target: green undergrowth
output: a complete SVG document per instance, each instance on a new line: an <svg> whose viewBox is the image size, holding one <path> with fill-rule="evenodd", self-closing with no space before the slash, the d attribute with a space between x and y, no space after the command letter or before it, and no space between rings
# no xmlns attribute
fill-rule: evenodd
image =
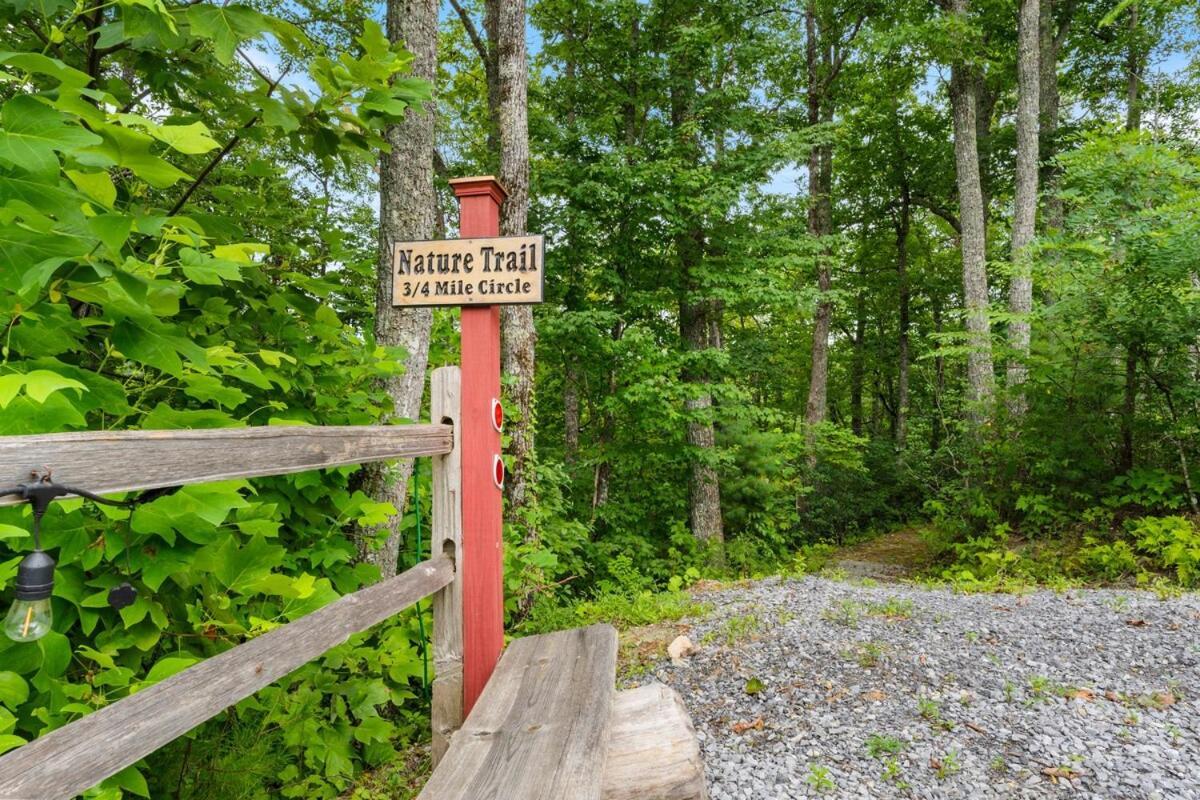
<svg viewBox="0 0 1200 800"><path fill-rule="evenodd" d="M1177 515L1128 517L1116 523L1110 515L1099 515L1056 535L1018 535L1005 524L998 524L982 534L964 535L942 526L931 526L924 535L938 562L917 578L927 585L950 585L961 591L1018 592L1044 587L1063 590L1080 587L1115 586L1153 590L1166 597L1194 590L1200 585L1200 533L1195 516Z"/></svg>

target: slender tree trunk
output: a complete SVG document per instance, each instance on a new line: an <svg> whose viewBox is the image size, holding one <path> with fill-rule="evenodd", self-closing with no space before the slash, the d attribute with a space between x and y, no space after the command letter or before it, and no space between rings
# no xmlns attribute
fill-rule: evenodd
<svg viewBox="0 0 1200 800"><path fill-rule="evenodd" d="M907 246L911 217L911 204L908 183L904 180L901 193L900 211L896 225L898 302L899 311L896 426L895 441L897 448L904 450L907 440L909 388L910 288L908 270L908 255Z"/></svg>
<svg viewBox="0 0 1200 800"><path fill-rule="evenodd" d="M568 355L564 365L563 406L564 420L564 449L566 462L570 465L574 465L578 457L580 437L580 404L579 385L581 380L578 362L574 356Z"/></svg>
<svg viewBox="0 0 1200 800"><path fill-rule="evenodd" d="M1121 421L1121 446L1119 472L1128 472L1134 465L1134 443L1133 428L1135 419L1138 388L1137 363L1140 353L1139 345L1135 342L1127 345L1125 357L1125 374ZM1140 58L1137 39L1139 16L1138 4L1134 3L1129 10L1130 43L1126 61L1127 77L1127 106L1126 127L1128 131L1140 130L1141 118L1140 83Z"/></svg>
<svg viewBox="0 0 1200 800"><path fill-rule="evenodd" d="M1118 467L1118 473L1128 473L1134 465L1134 446L1133 425L1136 414L1136 407L1138 383L1137 376L1137 363L1139 356L1139 348L1135 345L1130 345L1126 352L1123 400L1121 410L1121 424L1120 428L1121 446Z"/></svg>
<svg viewBox="0 0 1200 800"><path fill-rule="evenodd" d="M1014 270L1009 289L1009 310L1012 317L1008 327L1010 358L1007 369L1008 408L1011 415L1018 419L1024 415L1027 403L1024 388L1028 372L1027 363L1030 349L1032 298L1032 272L1028 249L1034 238L1038 200L1039 56L1039 0L1021 0L1019 9L1017 74L1018 82L1018 105L1016 123L1017 146L1011 252Z"/></svg>
<svg viewBox="0 0 1200 800"><path fill-rule="evenodd" d="M830 256L821 242L817 262L819 296L813 331L810 380L805 417L810 446L817 426L826 419L828 374L829 340L832 321L833 305L829 295L832 287ZM812 147L808 160L808 186L809 192L808 233L818 239L832 234L831 173L831 148L826 143ZM819 57L820 48L814 0L809 0L806 7L807 122L813 127L832 118L832 110ZM816 456L810 452L810 465Z"/></svg>
<svg viewBox="0 0 1200 800"><path fill-rule="evenodd" d="M380 158L380 251L377 286L375 336L379 344L402 347L408 353L404 374L387 379L386 388L393 401L393 418L418 420L422 405L432 314L427 308L392 308L391 241L431 238L436 228L437 203L434 191L434 113L423 109L409 109L403 121L386 131L392 150ZM378 566L383 578L396 574L401 536L399 528L413 466L411 458L392 465L374 464L363 467L363 490L378 501L390 503L400 512L386 524L390 532L385 543L379 550L369 549L366 537L359 541L359 557ZM436 76L437 4L431 0L388 0L387 27L390 41L401 42L413 53L412 75L432 82Z"/></svg>
<svg viewBox="0 0 1200 800"><path fill-rule="evenodd" d="M931 453L936 453L940 448L945 425L944 419L945 361L940 340L935 338L934 377L934 394L933 403L934 417L931 424L930 447ZM941 301L935 297L931 311L934 330L935 335L940 335L943 331L943 322Z"/></svg>
<svg viewBox="0 0 1200 800"><path fill-rule="evenodd" d="M855 297L855 326L853 338L853 354L851 366L850 387L851 421L852 432L857 436L863 435L863 393L865 370L865 336L866 326L865 287L860 285Z"/></svg>
<svg viewBox="0 0 1200 800"><path fill-rule="evenodd" d="M976 429L990 418L994 387L994 381L986 267L986 229L976 141L976 80L966 64L957 61L951 68L950 94L953 116L955 160L962 232L961 251L963 268L964 308L968 347L967 366L969 419ZM952 13L965 18L968 11L968 0L951 0Z"/></svg>
<svg viewBox="0 0 1200 800"><path fill-rule="evenodd" d="M527 81L528 69L525 38L526 20L524 0L494 0L495 36L493 50L496 55L500 180L509 195L501 208L501 235L521 235L526 232L529 198L529 150L527 116ZM526 540L537 535L529 526L523 509L532 502L534 454L535 410L533 402L537 337L531 305L512 305L501 308L502 340L501 356L503 373L507 376L509 397L515 409L515 417L507 427L512 468L505 482L506 516L510 522L523 526Z"/></svg>
<svg viewBox="0 0 1200 800"><path fill-rule="evenodd" d="M1072 22L1076 0L1040 0L1039 19L1040 47L1039 70L1039 115L1040 119L1039 148L1041 160L1041 182L1045 199L1043 222L1048 230L1061 230L1064 222L1064 204L1058 195L1059 171L1054 161L1057 150L1057 136L1060 101L1058 81L1058 64L1061 51ZM1062 2L1060 7L1061 21L1056 20L1056 2Z"/></svg>
<svg viewBox="0 0 1200 800"><path fill-rule="evenodd" d="M1126 129L1130 131L1140 130L1142 115L1142 105L1140 89L1142 66L1142 57L1139 40L1139 8L1138 3L1133 3L1129 8L1129 15L1130 43L1126 59L1126 78L1127 88L1126 92L1127 106Z"/></svg>

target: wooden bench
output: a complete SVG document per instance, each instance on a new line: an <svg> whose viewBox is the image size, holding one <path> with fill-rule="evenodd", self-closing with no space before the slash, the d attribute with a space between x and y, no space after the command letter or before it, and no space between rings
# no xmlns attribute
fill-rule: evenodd
<svg viewBox="0 0 1200 800"><path fill-rule="evenodd" d="M621 692L614 690L618 634L610 625L597 625L516 640L509 646L463 727L451 736L448 750L417 800L704 800L707 796L697 739L687 714L674 691L659 683Z"/></svg>

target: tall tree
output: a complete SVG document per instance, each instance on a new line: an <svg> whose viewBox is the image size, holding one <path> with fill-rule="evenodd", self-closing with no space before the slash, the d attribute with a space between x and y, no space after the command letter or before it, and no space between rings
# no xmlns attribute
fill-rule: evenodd
<svg viewBox="0 0 1200 800"><path fill-rule="evenodd" d="M509 194L502 207L501 235L521 235L526 233L530 183L527 111L528 68L525 37L526 13L524 0L488 0L495 9L488 14L495 19L495 41L497 113L496 118L499 149L500 180ZM509 393L517 413L509 428L510 436L509 452L513 460L513 467L505 485L508 518L520 525L527 526L527 516L520 512L531 502L535 420L533 402L537 335L531 305L515 305L502 307L502 370L509 380ZM534 530L525 527L526 538L535 535Z"/></svg>
<svg viewBox="0 0 1200 800"><path fill-rule="evenodd" d="M988 314L988 289L986 265L986 225L977 141L977 92L980 81L975 63L961 56L952 61L949 91L952 109L956 178L959 200L961 232L960 241L964 297L963 301L968 344L967 367L969 418L977 426L990 416L994 385L990 322ZM946 7L961 31L969 28L970 0L948 0Z"/></svg>
<svg viewBox="0 0 1200 800"><path fill-rule="evenodd" d="M1042 162L1040 180L1045 197L1045 213L1043 221L1047 228L1058 230L1063 226L1064 206L1057 193L1058 171L1053 159L1057 151L1057 139L1060 98L1058 68L1060 55L1071 27L1077 0L1040 0L1039 7L1040 46L1039 61L1039 115L1040 119L1039 138L1039 155Z"/></svg>
<svg viewBox="0 0 1200 800"><path fill-rule="evenodd" d="M832 255L826 242L833 232L832 173L832 146L825 135L809 152L807 167L808 176L808 232L818 241L817 274L819 295L813 327L810 379L805 415L810 441L817 425L825 421L827 414L829 343L833 315L832 284ZM836 80L865 17L861 14L853 21L839 9L821 9L816 0L808 0L805 7L805 51L807 124L812 128L832 123L834 116Z"/></svg>
<svg viewBox="0 0 1200 800"><path fill-rule="evenodd" d="M483 36L468 10L457 0L450 0L484 69L488 126L486 138L489 160L499 166L499 178L508 194L501 211L501 235L526 234L529 203L529 147L527 114L528 98L528 65L525 35L526 11L524 0L484 0ZM502 339L501 366L516 413L507 425L513 466L505 482L506 515L509 520L523 526L528 518L520 512L531 502L532 470L534 447L534 409L533 402L537 335L531 306L503 306L501 310ZM533 530L525 530L526 537L534 534Z"/></svg>
<svg viewBox="0 0 1200 800"><path fill-rule="evenodd" d="M380 249L378 265L375 329L376 343L403 348L407 354L404 373L388 378L385 386L394 403L393 418L415 420L421 415L433 312L427 308L393 308L391 242L432 238L436 230L437 204L434 188L434 114L427 109L412 108L406 111L404 121L389 128L386 135L391 149L380 158ZM413 55L412 75L433 82L437 69L437 3L432 0L389 0L387 8L387 33L392 42L403 42ZM378 501L389 503L402 513L414 462L409 458L393 465L375 464L364 467L364 489ZM387 522L390 531L382 547L372 551L365 539L360 541L360 557L377 565L384 577L396 574L401 537L400 528L401 517L398 513Z"/></svg>
<svg viewBox="0 0 1200 800"><path fill-rule="evenodd" d="M1016 118L1016 138L1017 142L1011 248L1013 271L1009 291L1009 310L1011 317L1008 327L1010 358L1007 369L1008 406L1011 414L1016 417L1023 415L1026 408L1024 389L1030 345L1032 298L1032 272L1028 249L1034 237L1038 202L1038 172L1040 71L1039 66L1039 0L1021 0L1018 15L1018 41L1017 64L1018 103Z"/></svg>

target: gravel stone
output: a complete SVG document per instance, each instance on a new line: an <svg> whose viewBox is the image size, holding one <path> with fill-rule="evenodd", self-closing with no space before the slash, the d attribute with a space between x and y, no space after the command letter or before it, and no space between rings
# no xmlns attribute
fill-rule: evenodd
<svg viewBox="0 0 1200 800"><path fill-rule="evenodd" d="M657 663L651 676L678 689L696 724L713 800L908 798L1075 798L1102 800L1200 800L1200 595L1161 600L1150 592L1105 590L1040 591L1025 595L963 594L905 584L862 585L809 576L798 580L770 579L698 594L714 611L687 624L698 651L678 664ZM869 755L867 743L871 736L890 737L898 752ZM753 677L766 687L752 696L744 688Z"/></svg>

